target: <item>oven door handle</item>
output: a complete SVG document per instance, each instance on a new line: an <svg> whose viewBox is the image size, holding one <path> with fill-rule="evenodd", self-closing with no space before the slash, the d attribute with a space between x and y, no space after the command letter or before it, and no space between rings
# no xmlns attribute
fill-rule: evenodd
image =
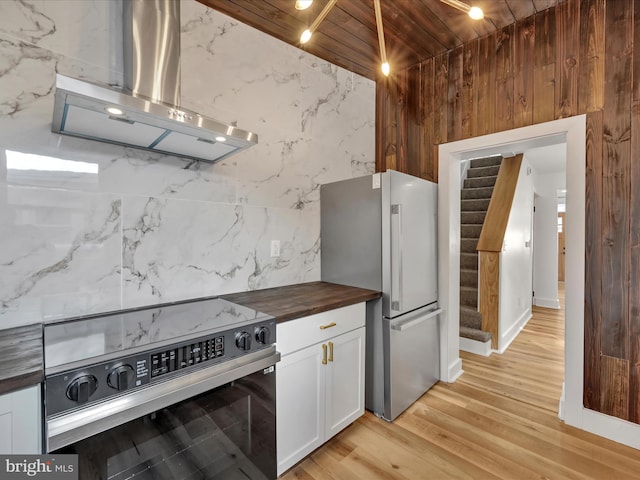
<svg viewBox="0 0 640 480"><path fill-rule="evenodd" d="M103 402L47 419L47 452L53 451L153 412L265 369L265 374L273 371L272 366L280 360L280 354L274 346L255 352L212 366L160 382Z"/></svg>

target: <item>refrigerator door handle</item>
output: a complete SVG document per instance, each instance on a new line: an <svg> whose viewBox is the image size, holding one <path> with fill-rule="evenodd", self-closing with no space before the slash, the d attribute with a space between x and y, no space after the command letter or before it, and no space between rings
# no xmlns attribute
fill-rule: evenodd
<svg viewBox="0 0 640 480"><path fill-rule="evenodd" d="M402 332L418 325L431 318L440 314L444 310L440 308L435 310L434 310L423 316L406 321L403 322L391 323L390 327L393 330Z"/></svg>
<svg viewBox="0 0 640 480"><path fill-rule="evenodd" d="M401 311L402 309L403 275L403 257L402 208L402 204L393 204L391 207L391 241L394 255L391 261L392 267L391 290L392 295L391 302L391 309L395 311ZM401 298L393 298L398 295Z"/></svg>

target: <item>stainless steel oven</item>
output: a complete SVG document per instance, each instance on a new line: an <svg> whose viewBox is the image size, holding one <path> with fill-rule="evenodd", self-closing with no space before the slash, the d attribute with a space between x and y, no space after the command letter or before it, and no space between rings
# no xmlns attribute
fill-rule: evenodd
<svg viewBox="0 0 640 480"><path fill-rule="evenodd" d="M275 365L280 358L275 346L275 320L271 317L217 298L212 298L74 319L45 326L45 435L47 452L79 454L80 479L276 479Z"/></svg>

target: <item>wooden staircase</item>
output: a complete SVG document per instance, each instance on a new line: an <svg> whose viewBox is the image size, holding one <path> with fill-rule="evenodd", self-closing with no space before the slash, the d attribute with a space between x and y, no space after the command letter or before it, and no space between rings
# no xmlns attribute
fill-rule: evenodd
<svg viewBox="0 0 640 480"><path fill-rule="evenodd" d="M461 192L461 233L460 256L460 336L482 342L486 342L492 339L491 333L482 330L482 316L478 310L478 253L476 249L503 157L494 156L486 158L472 160Z"/></svg>

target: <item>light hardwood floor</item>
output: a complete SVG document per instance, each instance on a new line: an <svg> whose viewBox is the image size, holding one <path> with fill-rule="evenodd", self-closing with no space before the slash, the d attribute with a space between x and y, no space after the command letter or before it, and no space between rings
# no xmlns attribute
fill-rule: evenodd
<svg viewBox="0 0 640 480"><path fill-rule="evenodd" d="M282 480L305 479L514 479L640 479L640 451L564 425L557 417L563 374L563 344L564 324L562 311L534 307L534 316L503 355L494 354L488 358L462 352L464 374L454 384L438 383L393 423L388 423L368 413L283 475Z"/></svg>

